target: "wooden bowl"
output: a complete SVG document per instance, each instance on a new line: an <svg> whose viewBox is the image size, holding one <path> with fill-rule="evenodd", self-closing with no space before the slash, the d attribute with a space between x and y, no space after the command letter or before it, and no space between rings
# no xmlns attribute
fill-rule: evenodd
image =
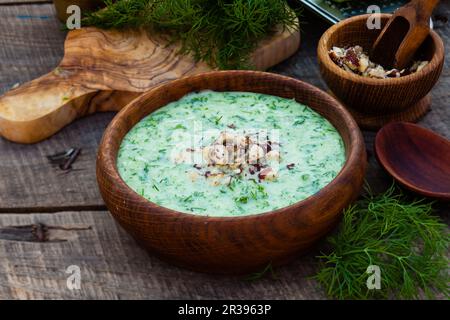
<svg viewBox="0 0 450 320"><path fill-rule="evenodd" d="M355 121L342 105L326 93L311 85L291 78L268 73L248 71L223 71L207 73L180 79L158 87L144 94L125 107L112 121L105 132L99 149L97 161L97 179L102 196L107 206L118 223L136 239L148 251L174 264L198 271L211 273L238 274L261 270L270 263L275 266L285 263L308 249L335 226L339 219L343 210L357 197L362 186L366 162L366 151L361 133ZM346 162L342 170L336 178L319 192L305 200L288 207L262 214L238 217L211 217L182 213L159 206L143 198L126 185L119 175L116 165L117 153L122 140L129 130L140 120L157 109L181 98L188 93L206 89L220 91L243 91L269 94L296 100L309 106L325 117L337 128L343 139L346 150Z"/></svg>
<svg viewBox="0 0 450 320"><path fill-rule="evenodd" d="M377 133L374 146L377 159L390 175L403 186L421 195L442 200L450 201L450 140L438 135L432 131L411 123L398 122L388 124Z"/></svg>
<svg viewBox="0 0 450 320"><path fill-rule="evenodd" d="M321 73L325 81L332 92L353 114L360 125L365 128L376 129L391 121L418 121L430 108L430 99L427 95L436 83L442 71L444 62L444 45L438 34L433 31L419 50L416 58L430 61L429 65L419 72L399 78L383 79L366 78L341 69L331 59L328 52L334 46L342 47L352 45L361 45L365 50L369 50L381 31L376 29L371 30L367 28L366 23L369 15L362 15L347 19L333 26L324 33L319 42L318 49L318 57ZM390 14L381 14L382 27L389 20Z"/></svg>

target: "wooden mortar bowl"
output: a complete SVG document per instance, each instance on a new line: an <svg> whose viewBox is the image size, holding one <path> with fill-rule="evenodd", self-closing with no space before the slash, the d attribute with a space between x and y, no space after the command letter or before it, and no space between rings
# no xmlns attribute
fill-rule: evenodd
<svg viewBox="0 0 450 320"><path fill-rule="evenodd" d="M430 61L429 65L419 72L399 78L383 79L366 78L341 69L330 58L328 52L334 46L342 47L352 45L359 45L368 51L381 31L376 29L372 30L368 29L366 25L367 20L370 15L361 15L344 20L328 29L320 39L318 47L318 59L322 76L334 95L353 113L359 124L366 128L375 129L388 122L395 120L416 121L427 112L430 106L430 100L427 95L436 83L442 71L444 62L444 45L438 34L433 31L419 50L416 58ZM381 14L382 27L388 21L390 14Z"/></svg>
<svg viewBox="0 0 450 320"><path fill-rule="evenodd" d="M97 163L97 179L102 196L107 206L120 225L134 237L136 241L150 252L174 264L207 273L240 274L261 270L270 263L275 266L280 265L306 251L335 226L340 219L342 211L357 197L362 186L366 164L366 151L361 133L355 121L342 105L329 95L309 84L284 76L262 72L244 71L218 71L184 78L162 85L144 94L126 106L112 121L105 132L99 148ZM296 100L309 106L325 117L337 128L345 143L347 161L339 175L328 185L316 194L291 206L267 213L238 217L211 217L182 213L159 206L138 195L120 178L116 165L118 150L123 138L136 123L157 109L181 98L188 93L206 89L220 91L244 91L268 94Z"/></svg>

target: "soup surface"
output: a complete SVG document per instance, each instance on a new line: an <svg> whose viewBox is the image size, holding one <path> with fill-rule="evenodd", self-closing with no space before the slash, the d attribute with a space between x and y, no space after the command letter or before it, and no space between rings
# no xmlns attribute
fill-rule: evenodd
<svg viewBox="0 0 450 320"><path fill-rule="evenodd" d="M187 213L212 216L238 216L262 213L289 206L316 193L335 178L345 163L345 151L342 139L335 128L323 117L308 107L291 100L263 94L243 92L222 92L204 91L190 94L157 110L137 123L123 139L118 155L117 166L122 179L136 192L152 202L164 207Z"/></svg>

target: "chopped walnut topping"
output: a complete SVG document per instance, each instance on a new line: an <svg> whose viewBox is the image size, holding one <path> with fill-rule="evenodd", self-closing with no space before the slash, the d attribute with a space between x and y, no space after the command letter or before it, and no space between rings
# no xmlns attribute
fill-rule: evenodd
<svg viewBox="0 0 450 320"><path fill-rule="evenodd" d="M265 155L264 149L258 145L254 144L252 144L249 149L248 156L249 163L252 164L257 163L260 159L264 157Z"/></svg>
<svg viewBox="0 0 450 320"><path fill-rule="evenodd" d="M280 155L278 151L276 150L271 150L273 151L269 151L266 155L266 159L269 161L279 161L280 159Z"/></svg>
<svg viewBox="0 0 450 320"><path fill-rule="evenodd" d="M346 53L345 57L343 61L345 65L347 65L350 69L354 71L358 69L359 69L360 64L359 63L359 57L355 51L354 48L349 48L346 52Z"/></svg>
<svg viewBox="0 0 450 320"><path fill-rule="evenodd" d="M198 179L199 175L197 172L193 171L189 171L188 174L188 175L191 180L191 181L195 182Z"/></svg>
<svg viewBox="0 0 450 320"><path fill-rule="evenodd" d="M420 72L423 68L429 64L429 62L427 61L416 61L410 69L409 71L412 73L416 72Z"/></svg>
<svg viewBox="0 0 450 320"><path fill-rule="evenodd" d="M277 171L270 167L266 168L265 168L259 173L258 178L262 180L264 180L271 181L276 179L278 175L277 172Z"/></svg>
<svg viewBox="0 0 450 320"><path fill-rule="evenodd" d="M391 78L396 78L420 71L430 62L427 61L417 61L409 68L402 70L393 69L391 70L386 70L383 66L371 62L367 54L366 54L361 46L354 46L346 48L334 47L329 51L329 55L332 61L341 68L347 71L366 77L382 79Z"/></svg>
<svg viewBox="0 0 450 320"><path fill-rule="evenodd" d="M239 134L232 131L230 132L225 131L220 133L219 137L209 145L195 149L188 148L173 159L178 163L183 162L187 163L188 161L193 159L193 153L200 155L201 163L195 163L192 170L187 172L190 179L194 181L203 176L211 185L216 186L230 183L233 177L243 177L248 179L253 175L257 175L260 180L272 181L276 179L277 175L277 170L273 167L280 159L279 142L271 140L266 134L262 142L258 133L250 134Z"/></svg>

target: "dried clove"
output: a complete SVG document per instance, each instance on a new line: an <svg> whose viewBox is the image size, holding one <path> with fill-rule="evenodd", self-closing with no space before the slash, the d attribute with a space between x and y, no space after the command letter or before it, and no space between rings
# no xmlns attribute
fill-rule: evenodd
<svg viewBox="0 0 450 320"><path fill-rule="evenodd" d="M72 148L52 155L48 155L46 156L49 161L53 164L58 164L58 165L65 162L72 154L75 150L75 148Z"/></svg>
<svg viewBox="0 0 450 320"><path fill-rule="evenodd" d="M80 154L82 149L78 148L70 148L70 149L50 155L47 156L47 158L51 164L56 165L62 170L64 171L68 171L72 169L72 165Z"/></svg>
<svg viewBox="0 0 450 320"><path fill-rule="evenodd" d="M64 164L60 164L59 167L60 169L64 171L69 170L72 168L72 164L73 164L80 153L81 151L82 150L77 148L70 156Z"/></svg>

